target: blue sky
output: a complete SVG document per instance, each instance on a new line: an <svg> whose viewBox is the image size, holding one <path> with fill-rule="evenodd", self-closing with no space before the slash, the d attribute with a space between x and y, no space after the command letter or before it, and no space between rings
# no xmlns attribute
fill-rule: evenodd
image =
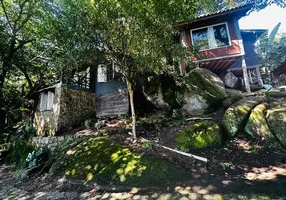
<svg viewBox="0 0 286 200"><path fill-rule="evenodd" d="M280 21L281 23L280 31L286 32L286 8L281 8L275 5L271 5L262 10L258 12L252 12L247 16L243 18L241 18L239 22L241 30L242 29L268 29L271 31Z"/></svg>

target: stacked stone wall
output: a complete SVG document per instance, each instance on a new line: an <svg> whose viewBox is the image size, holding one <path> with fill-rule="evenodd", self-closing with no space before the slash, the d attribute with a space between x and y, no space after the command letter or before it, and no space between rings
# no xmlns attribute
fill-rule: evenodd
<svg viewBox="0 0 286 200"><path fill-rule="evenodd" d="M66 136L57 136L39 137L34 137L31 139L31 143L39 147L46 148L50 149L52 152L58 147L64 144L64 143L71 142L77 139L88 137L94 137L96 136L80 135L68 135Z"/></svg>
<svg viewBox="0 0 286 200"><path fill-rule="evenodd" d="M75 126L80 125L85 119L96 117L96 95L93 93L86 92L78 90L72 89L70 89L66 87L62 87L61 89L61 93L60 108L59 117L57 121L57 130L60 131L66 131L70 130Z"/></svg>

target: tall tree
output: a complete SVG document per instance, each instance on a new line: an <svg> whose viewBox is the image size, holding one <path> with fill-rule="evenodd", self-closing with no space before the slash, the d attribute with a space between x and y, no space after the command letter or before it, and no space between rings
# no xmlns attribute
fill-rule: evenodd
<svg viewBox="0 0 286 200"><path fill-rule="evenodd" d="M20 0L16 1L12 0L0 0L0 126L5 123L5 117L7 114L6 101L3 93L3 89L7 76L15 67L23 73L26 77L28 82L31 83L31 81L28 77L26 68L18 62L21 62L20 58L27 45L29 45L35 39L34 34L36 30L33 24L35 24L37 20L40 13L39 6L39 1L35 0Z"/></svg>

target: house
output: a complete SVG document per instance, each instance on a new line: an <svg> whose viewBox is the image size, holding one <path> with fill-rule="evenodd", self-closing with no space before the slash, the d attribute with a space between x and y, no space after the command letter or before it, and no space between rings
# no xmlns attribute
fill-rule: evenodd
<svg viewBox="0 0 286 200"><path fill-rule="evenodd" d="M196 66L206 68L219 75L223 72L230 71L238 71L242 72L245 85L248 91L250 90L249 82L254 83L255 82L262 86L262 81L259 67L260 67L255 45L259 36L266 30L240 30L238 21L240 18L245 16L252 6L248 4L247 5L239 6L234 8L222 10L218 12L200 16L192 20L179 23L178 25L180 29L180 42L182 46L189 47L193 47L197 50L199 55L196 61ZM183 60L180 65L181 74L188 72L188 65Z"/></svg>
<svg viewBox="0 0 286 200"><path fill-rule="evenodd" d="M70 129L78 123L88 118L114 115L122 115L128 113L129 109L128 93L125 82L119 78L116 67L114 63L91 66L75 75L72 81L67 84L59 84L40 90L40 102L35 117L35 123L37 127L39 135L52 135L60 131L65 131ZM249 90L249 82L263 85L260 73L258 57L255 51L255 44L258 37L265 31L261 30L240 30L238 20L246 14L251 8L250 4L234 8L224 10L214 13L200 16L190 21L178 23L180 30L180 44L188 48L192 46L197 48L200 56L196 61L197 66L206 68L219 75L221 72L231 71L238 74L243 74L245 85ZM188 66L184 60L180 64L180 70L182 75L188 72Z"/></svg>
<svg viewBox="0 0 286 200"><path fill-rule="evenodd" d="M128 92L127 94L126 84L121 80L116 80L116 70L106 71L113 68L103 65L98 65L93 71L90 66L87 69L75 74L72 81L67 84L59 83L49 87L47 87L38 91L40 98L40 102L35 113L34 122L37 129L37 135L41 136L46 135L54 135L58 132L62 132L70 130L81 123L85 120L91 118L114 115L122 115L128 113L129 109Z"/></svg>

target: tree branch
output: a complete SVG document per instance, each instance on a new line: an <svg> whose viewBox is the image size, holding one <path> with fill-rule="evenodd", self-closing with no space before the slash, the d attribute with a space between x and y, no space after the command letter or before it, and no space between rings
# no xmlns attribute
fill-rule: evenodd
<svg viewBox="0 0 286 200"><path fill-rule="evenodd" d="M25 45L25 44L35 41L31 39L29 40L24 40L20 41L18 45L15 47L15 51L16 51L21 48Z"/></svg>
<svg viewBox="0 0 286 200"><path fill-rule="evenodd" d="M12 30L13 30L13 26L11 25L10 18L9 20L8 14L6 10L6 8L4 4L3 0L0 0L2 8L4 12L7 22L11 29Z"/></svg>
<svg viewBox="0 0 286 200"><path fill-rule="evenodd" d="M23 12L23 9L25 5L28 1L29 0L27 0L23 1L20 5L20 10L19 14L17 18L14 22L14 23L16 27L17 22L21 19L21 16Z"/></svg>

